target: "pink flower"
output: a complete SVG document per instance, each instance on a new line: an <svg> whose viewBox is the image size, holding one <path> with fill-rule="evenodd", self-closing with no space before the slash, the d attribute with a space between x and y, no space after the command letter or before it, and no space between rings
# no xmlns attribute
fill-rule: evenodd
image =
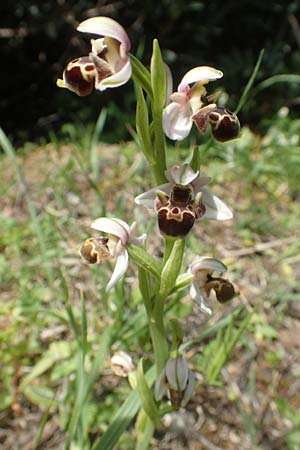
<svg viewBox="0 0 300 450"><path fill-rule="evenodd" d="M211 81L217 80L223 76L222 72L211 67L205 66L199 66L187 72L182 79L177 89L170 97L171 103L165 109L163 115L163 127L166 135L173 140L181 140L188 136L194 122L196 123L200 131L204 132L206 128L210 112L216 108L216 103L208 103L206 96L207 92L204 85Z"/></svg>
<svg viewBox="0 0 300 450"><path fill-rule="evenodd" d="M63 79L57 80L57 85L70 90L81 96L89 95L95 89L102 91L106 89L120 86L126 83L130 79L132 71L131 64L128 54L131 44L128 35L119 23L110 18L104 17L95 17L86 20L79 25L77 29L82 32L103 36L103 37L91 40L91 51L88 56L84 56L71 61L67 66L63 74Z"/></svg>
<svg viewBox="0 0 300 450"><path fill-rule="evenodd" d="M212 314L212 310L209 305L210 295L212 290L215 291L216 299L221 303L225 303L230 300L235 296L235 290L233 285L227 280L219 276L215 278L214 273L221 274L227 271L227 268L223 262L208 256L196 256L190 264L189 271L193 276L193 281L190 288L190 294L193 300L197 302L201 310L210 316Z"/></svg>

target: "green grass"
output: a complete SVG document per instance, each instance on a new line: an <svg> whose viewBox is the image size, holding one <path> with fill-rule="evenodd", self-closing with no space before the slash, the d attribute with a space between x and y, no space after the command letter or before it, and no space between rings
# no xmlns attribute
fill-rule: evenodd
<svg viewBox="0 0 300 450"><path fill-rule="evenodd" d="M140 232L152 233L149 246L157 258L160 254L161 241L155 235L155 217L135 208L132 198L148 187L148 170L134 143L112 148L97 142L105 116L101 116L96 126L85 131L69 128L66 142L57 142L54 135L50 144L37 148L13 149L3 133L0 142L4 150L0 162L1 187L0 256L0 358L2 365L0 380L1 389L0 410L5 412L18 403L25 417L34 409L40 416L40 426L34 432L37 445L41 442L45 426L53 416L57 417L62 436L63 448L85 450L114 448L120 436L118 449L133 449L135 439L141 445L142 439L129 426L138 408L138 399L127 383L112 374L109 367L109 358L114 351L123 350L131 354L136 362L142 357L149 361L152 354L141 297L135 281L137 271L132 264L125 278L109 296L104 289L113 267L108 263L94 268L81 263L78 251L82 241L91 235L88 225L92 219L105 214L122 218L130 223L138 219ZM294 357L294 347L288 348L282 340L282 330L292 326L287 311L290 303L299 298L299 287L296 280L299 269L299 238L300 120L291 121L283 109L267 127L266 135L261 139L245 127L241 139L224 145L207 143L201 162L201 171L213 177L209 188L235 210L235 219L232 226L204 221L196 224L189 240L186 259L187 265L194 253L212 254L225 260L229 268L228 276L242 293L230 306L216 307L216 317L204 324L196 308L192 309L187 290L183 292L183 300L171 297L166 315L180 319L186 332L185 350L199 355L191 364L203 377L203 383L198 380L198 388L204 396L210 386L230 393L233 386L226 376L226 364L237 369L234 375L244 395L240 398L233 396L233 405L240 421L234 430L252 438L253 448L268 448L263 439L265 427L275 427L274 423L257 423L253 393L255 384L260 391L261 367L256 365L256 377L249 371L243 372L248 386L244 389L239 361L256 364L256 357L280 374L289 353ZM294 411L298 413L290 429L280 429L286 436L285 444L290 450L300 445L297 429L299 405L290 410L280 401L281 395L275 385L274 390L280 412L286 418ZM180 145L174 153L174 158L187 156L184 147ZM188 408L195 413L197 405L197 395ZM248 411L246 399L251 397L254 410ZM290 383L296 382L293 373L288 372ZM255 303L256 310L251 319L249 313ZM237 311L242 311L241 317L231 319ZM112 417L116 417L112 429L108 429ZM274 355L280 354L274 369ZM218 425L221 419L216 415L213 420ZM154 438L152 448L159 448ZM266 247L258 247L263 243L271 243ZM278 353L280 345L285 349Z"/></svg>

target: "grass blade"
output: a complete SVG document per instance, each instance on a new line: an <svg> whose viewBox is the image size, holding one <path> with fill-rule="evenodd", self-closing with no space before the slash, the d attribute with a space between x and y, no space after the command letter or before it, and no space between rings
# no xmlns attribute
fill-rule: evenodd
<svg viewBox="0 0 300 450"><path fill-rule="evenodd" d="M264 53L264 49L263 48L260 52L259 56L253 71L244 90L237 107L235 111L236 114L240 111L246 102L250 94L250 92L256 77L261 64Z"/></svg>

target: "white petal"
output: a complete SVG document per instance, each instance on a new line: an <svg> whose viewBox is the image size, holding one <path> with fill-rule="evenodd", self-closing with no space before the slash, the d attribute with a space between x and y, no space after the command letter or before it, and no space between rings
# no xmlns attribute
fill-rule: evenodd
<svg viewBox="0 0 300 450"><path fill-rule="evenodd" d="M127 56L124 60L125 64L124 65L119 71L110 76L103 79L98 83L95 86L95 88L101 91L103 91L108 88L112 88L120 86L124 84L130 79L132 72L132 68L131 63L128 57Z"/></svg>
<svg viewBox="0 0 300 450"><path fill-rule="evenodd" d="M166 74L166 101L165 105L169 104L170 102L170 97L172 93L173 89L173 82L172 75L170 69L168 65L164 63L164 66Z"/></svg>
<svg viewBox="0 0 300 450"><path fill-rule="evenodd" d="M175 92L170 95L170 99L171 101L179 104L182 106L186 105L189 101L189 98L185 92Z"/></svg>
<svg viewBox="0 0 300 450"><path fill-rule="evenodd" d="M139 195L135 198L135 203L139 205L141 205L149 209L153 209L154 207L154 201L156 197L156 193L158 189L164 192L169 195L171 190L171 186L170 183L165 183L167 184L160 185L146 192Z"/></svg>
<svg viewBox="0 0 300 450"><path fill-rule="evenodd" d="M192 112L188 104L186 106L182 106L177 103L172 102L164 109L163 114L163 128L166 136L173 140L182 140L187 137L192 127L193 123L191 118Z"/></svg>
<svg viewBox="0 0 300 450"><path fill-rule="evenodd" d="M195 382L195 376L193 372L191 371L189 371L188 382L187 388L185 390L183 398L181 402L181 406L186 406L186 405L191 398L194 390Z"/></svg>
<svg viewBox="0 0 300 450"><path fill-rule="evenodd" d="M92 222L91 227L92 228L99 231L110 234L117 237L121 240L121 241L124 246L129 239L130 235L130 229L127 223L120 219L102 217L97 219Z"/></svg>
<svg viewBox="0 0 300 450"><path fill-rule="evenodd" d="M195 273L202 270L220 273L223 273L227 271L227 268L225 264L219 260L215 259L211 257L203 256L199 256L194 258L190 265L190 269L192 273Z"/></svg>
<svg viewBox="0 0 300 450"><path fill-rule="evenodd" d="M147 234L145 233L140 236L138 237L131 237L129 242L133 244L142 246L144 243L147 237Z"/></svg>
<svg viewBox="0 0 300 450"><path fill-rule="evenodd" d="M196 285L193 282L191 286L189 292L192 299L195 300L199 307L201 311L209 315L212 315L212 310L206 305L205 300L202 294L200 289L197 289Z"/></svg>
<svg viewBox="0 0 300 450"><path fill-rule="evenodd" d="M198 293L195 287L194 283L192 283L190 287L189 293L191 297L193 300L197 297Z"/></svg>
<svg viewBox="0 0 300 450"><path fill-rule="evenodd" d="M233 215L230 209L216 196L212 194L204 188L200 190L204 193L202 198L204 203L206 207L206 211L203 217L210 219L222 221L232 219Z"/></svg>
<svg viewBox="0 0 300 450"><path fill-rule="evenodd" d="M99 16L101 17L96 17L90 18L86 20L79 24L77 28L78 31L83 32L91 33L103 36L111 37L117 40L125 46L127 52L131 49L131 44L128 36L123 27L119 23L112 19L107 17L103 17Z"/></svg>
<svg viewBox="0 0 300 450"><path fill-rule="evenodd" d="M194 193L196 194L201 191L203 186L207 185L211 180L211 177L204 177L198 176L192 183L192 185L194 189Z"/></svg>
<svg viewBox="0 0 300 450"><path fill-rule="evenodd" d="M166 175L168 180L171 182L171 180L176 184L182 185L185 186L192 183L198 176L200 171L194 172L190 165L186 163L185 162L182 166L176 165L172 167L167 171Z"/></svg>
<svg viewBox="0 0 300 450"><path fill-rule="evenodd" d="M181 82L178 87L178 91L185 91L187 85L200 81L203 85L211 81L221 78L224 74L222 72L218 70L208 66L200 66L195 68L194 68L187 72L182 79Z"/></svg>
<svg viewBox="0 0 300 450"><path fill-rule="evenodd" d="M177 374L178 386L178 390L183 391L186 387L188 379L189 371L189 369L186 360L183 358L177 358Z"/></svg>
<svg viewBox="0 0 300 450"><path fill-rule="evenodd" d="M178 390L177 374L176 371L177 363L176 359L170 358L167 362L165 368L166 376L169 387L174 390Z"/></svg>
<svg viewBox="0 0 300 450"><path fill-rule="evenodd" d="M109 282L106 287L106 292L107 292L114 286L115 286L118 281L122 278L126 271L128 267L128 254L126 250L124 249L123 253L119 254L117 258L114 270L111 278Z"/></svg>

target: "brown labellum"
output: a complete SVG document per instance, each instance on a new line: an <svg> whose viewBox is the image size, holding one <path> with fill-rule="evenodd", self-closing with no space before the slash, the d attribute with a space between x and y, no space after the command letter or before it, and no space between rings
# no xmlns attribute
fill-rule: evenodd
<svg viewBox="0 0 300 450"><path fill-rule="evenodd" d="M212 134L215 139L219 141L224 142L234 139L238 137L240 133L240 125L239 120L235 113L223 108L216 107L213 111L209 114L208 119L211 126Z"/></svg>
<svg viewBox="0 0 300 450"><path fill-rule="evenodd" d="M84 260L90 264L100 264L101 262L111 258L111 253L108 246L108 239L104 237L99 237L95 238L90 238L85 241L80 249L80 253Z"/></svg>

